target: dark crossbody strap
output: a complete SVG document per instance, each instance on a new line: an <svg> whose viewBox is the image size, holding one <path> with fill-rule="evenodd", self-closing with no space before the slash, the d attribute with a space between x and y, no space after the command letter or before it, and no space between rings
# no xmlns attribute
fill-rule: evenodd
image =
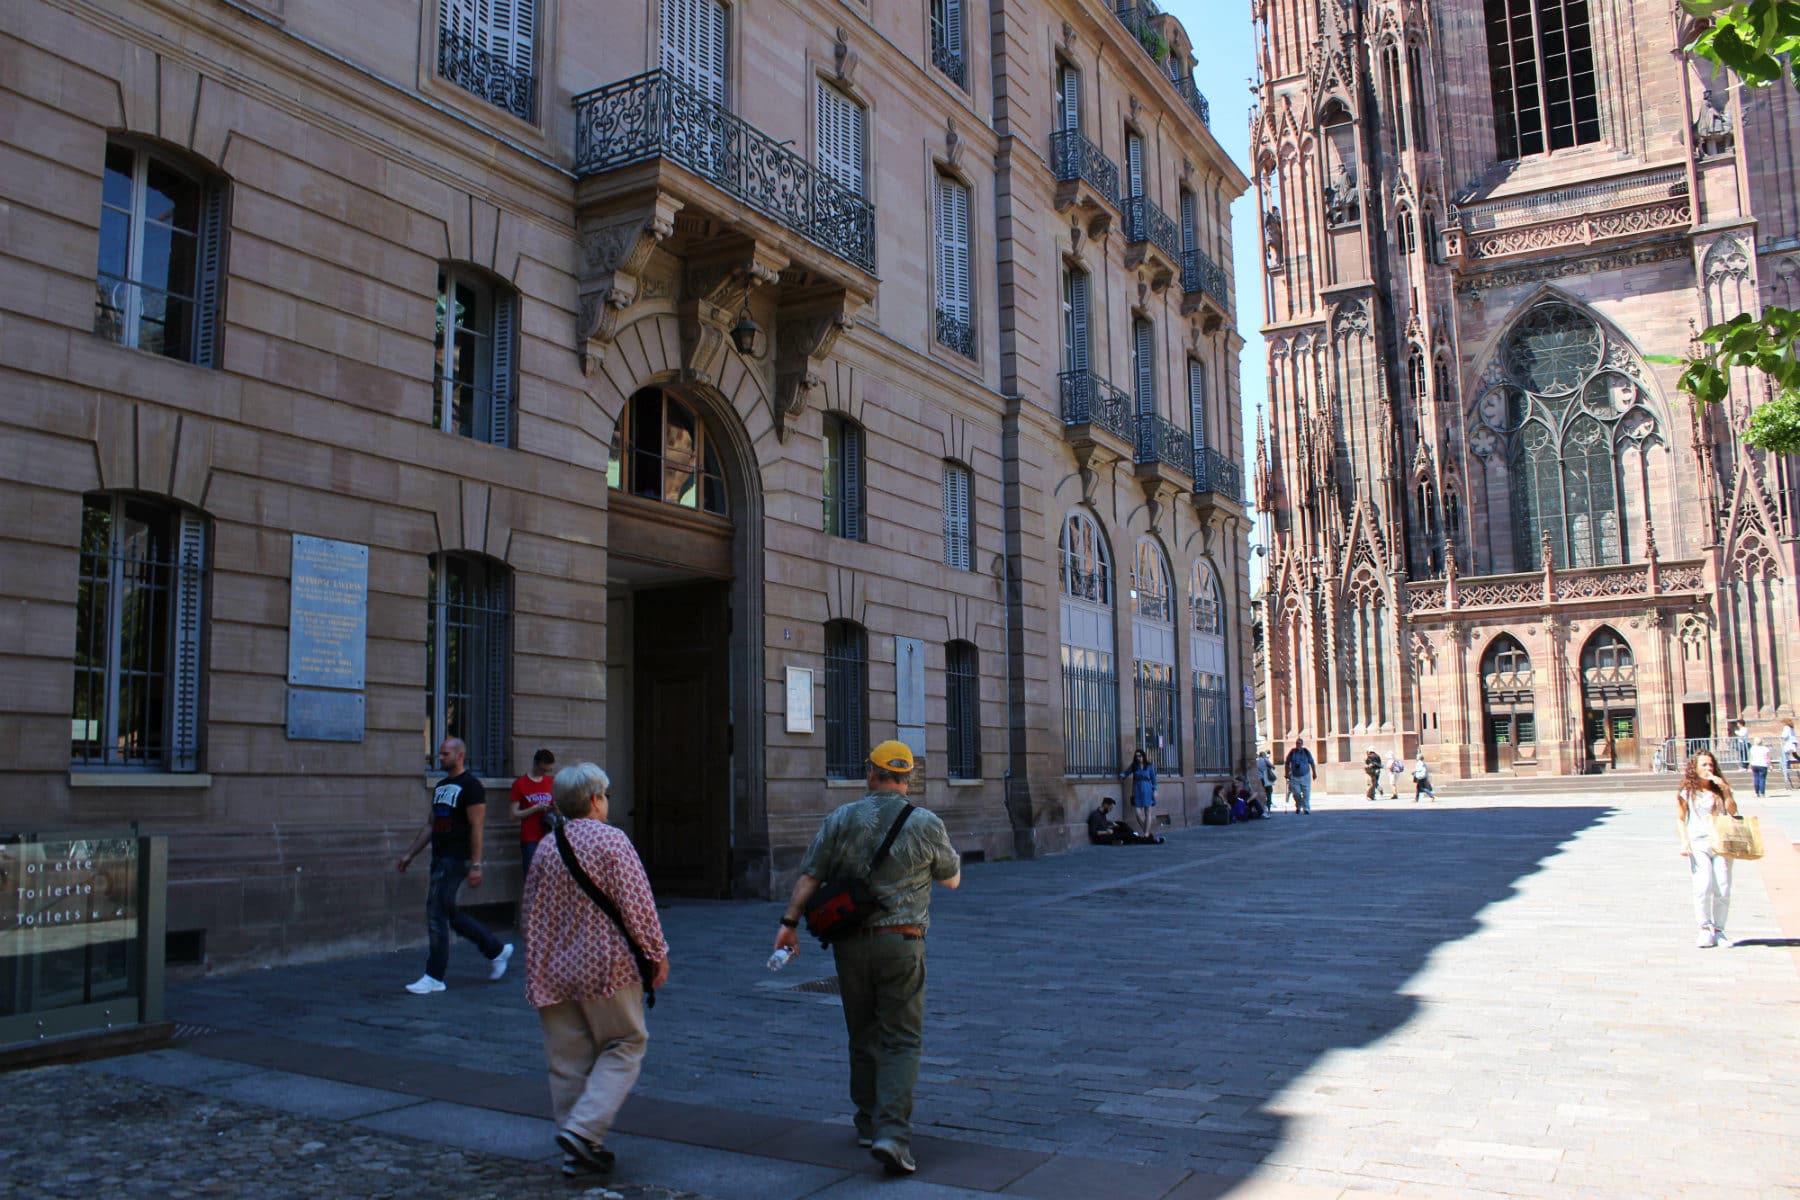
<svg viewBox="0 0 1800 1200"><path fill-rule="evenodd" d="M916 807L908 802L903 807L870 861L867 874L871 875L888 855L901 829Z"/></svg>
<svg viewBox="0 0 1800 1200"><path fill-rule="evenodd" d="M634 960L641 980L646 1008L654 1008L655 994L651 983L655 970L654 965L632 937L615 902L598 887L579 862L567 837L568 827L567 823L554 834L562 860L571 876L592 901L609 916L626 942Z"/></svg>

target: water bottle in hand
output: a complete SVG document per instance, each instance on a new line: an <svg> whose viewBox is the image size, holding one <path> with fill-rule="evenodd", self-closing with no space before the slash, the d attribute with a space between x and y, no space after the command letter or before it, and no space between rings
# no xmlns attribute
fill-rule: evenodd
<svg viewBox="0 0 1800 1200"><path fill-rule="evenodd" d="M767 965L769 971L774 972L780 971L792 958L794 953L791 949L784 947L774 951L769 958Z"/></svg>

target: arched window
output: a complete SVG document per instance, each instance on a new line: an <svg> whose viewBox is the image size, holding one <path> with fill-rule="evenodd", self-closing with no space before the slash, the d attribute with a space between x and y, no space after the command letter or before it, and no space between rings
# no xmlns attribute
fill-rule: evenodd
<svg viewBox="0 0 1800 1200"><path fill-rule="evenodd" d="M439 270L436 315L433 424L438 429L501 446L511 446L516 385L516 342L517 294L478 269L462 264L445 264Z"/></svg>
<svg viewBox="0 0 1800 1200"><path fill-rule="evenodd" d="M1100 528L1090 515L1077 511L1064 520L1058 543L1062 598L1060 612L1064 729L1064 771L1070 775L1110 775L1117 770L1119 749L1118 682L1115 660L1110 560Z"/></svg>
<svg viewBox="0 0 1800 1200"><path fill-rule="evenodd" d="M1195 769L1200 773L1223 772L1230 768L1229 737L1229 700L1221 591L1216 574L1205 561L1195 561L1190 575L1190 663L1196 756Z"/></svg>
<svg viewBox="0 0 1800 1200"><path fill-rule="evenodd" d="M609 456L608 485L638 496L725 516L730 515L718 450L701 417L681 399L653 387L634 394L615 428Z"/></svg>
<svg viewBox="0 0 1800 1200"><path fill-rule="evenodd" d="M825 723L828 779L862 779L866 773L867 739L867 639L863 628L853 621L828 621L825 630L825 680L826 700Z"/></svg>
<svg viewBox="0 0 1800 1200"><path fill-rule="evenodd" d="M1594 762L1607 761L1614 767L1636 765L1638 741L1637 702L1634 655L1628 642L1612 627L1603 626L1587 640L1580 657L1584 713L1584 735Z"/></svg>
<svg viewBox="0 0 1800 1200"><path fill-rule="evenodd" d="M1507 770L1520 761L1535 761L1536 751L1532 661L1522 645L1509 635L1502 634L1491 643L1481 660L1486 770L1492 772Z"/></svg>
<svg viewBox="0 0 1800 1200"><path fill-rule="evenodd" d="M957 640L946 645L946 723L948 747L948 776L954 779L980 779L979 732L980 728L978 651L969 641Z"/></svg>
<svg viewBox="0 0 1800 1200"><path fill-rule="evenodd" d="M432 556L428 584L427 673L428 762L444 737L462 738L468 748L467 768L485 777L508 774L510 687L511 584L509 570L499 562L473 554L446 553Z"/></svg>
<svg viewBox="0 0 1800 1200"><path fill-rule="evenodd" d="M1131 607L1133 616L1134 668L1136 700L1136 745L1147 750L1160 769L1179 774L1182 761L1179 713L1179 692L1176 673L1173 593L1169 569L1161 548L1149 538L1139 538L1135 549L1132 574Z"/></svg>
<svg viewBox="0 0 1800 1200"><path fill-rule="evenodd" d="M1096 522L1085 513L1077 512L1070 515L1064 525L1059 541L1062 589L1064 596L1109 606L1112 601L1110 564L1104 540Z"/></svg>
<svg viewBox="0 0 1800 1200"><path fill-rule="evenodd" d="M76 766L191 772L197 770L205 557L207 525L201 514L139 495L97 493L86 497L82 507L72 725L71 762Z"/></svg>
<svg viewBox="0 0 1800 1200"><path fill-rule="evenodd" d="M1159 547L1147 538L1140 538L1137 544L1134 560L1131 599L1131 607L1134 615L1159 623L1172 622L1172 591L1167 564Z"/></svg>
<svg viewBox="0 0 1800 1200"><path fill-rule="evenodd" d="M174 155L124 140L108 142L105 155L96 286L95 333L119 344L204 366L217 366L226 233L226 186Z"/></svg>
<svg viewBox="0 0 1800 1200"><path fill-rule="evenodd" d="M1206 563L1197 561L1194 565L1191 578L1191 598L1190 602L1193 630L1197 634L1216 636L1222 634L1222 610L1217 579L1210 567Z"/></svg>
<svg viewBox="0 0 1800 1200"><path fill-rule="evenodd" d="M1485 0L1489 62L1498 158L1510 160L1600 141L1601 135L1588 0Z"/></svg>

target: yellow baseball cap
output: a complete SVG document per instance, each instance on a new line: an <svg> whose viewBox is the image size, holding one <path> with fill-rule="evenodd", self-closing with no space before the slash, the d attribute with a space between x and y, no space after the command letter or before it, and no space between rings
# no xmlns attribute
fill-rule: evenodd
<svg viewBox="0 0 1800 1200"><path fill-rule="evenodd" d="M869 755L869 762L876 767L893 772L909 772L914 769L914 760L912 752L905 743L897 740L887 740L876 746Z"/></svg>

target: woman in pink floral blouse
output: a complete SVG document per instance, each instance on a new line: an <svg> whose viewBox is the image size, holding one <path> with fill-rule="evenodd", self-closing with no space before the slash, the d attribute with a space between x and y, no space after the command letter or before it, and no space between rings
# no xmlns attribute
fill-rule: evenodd
<svg viewBox="0 0 1800 1200"><path fill-rule="evenodd" d="M607 823L609 778L599 766L586 762L559 770L553 781L553 800L566 823L546 840L533 860L522 897L526 940L526 999L540 1014L559 1147L564 1151L564 1175L610 1171L615 1156L603 1147L606 1135L637 1078L647 1044L642 985L636 963L618 927L570 875L557 842L565 838L588 877L616 904L634 941L656 965L651 987L660 988L668 976L668 950L642 863L627 835Z"/></svg>

